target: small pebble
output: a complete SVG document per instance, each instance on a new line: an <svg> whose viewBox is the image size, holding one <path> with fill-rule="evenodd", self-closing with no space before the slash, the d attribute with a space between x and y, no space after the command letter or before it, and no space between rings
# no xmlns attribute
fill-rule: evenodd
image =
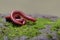
<svg viewBox="0 0 60 40"><path fill-rule="evenodd" d="M27 40L29 38L27 36L24 36L20 37L20 40Z"/></svg>

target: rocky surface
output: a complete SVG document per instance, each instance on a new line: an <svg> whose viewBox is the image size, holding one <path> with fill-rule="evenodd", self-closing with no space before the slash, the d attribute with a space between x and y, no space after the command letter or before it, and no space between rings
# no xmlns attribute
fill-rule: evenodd
<svg viewBox="0 0 60 40"><path fill-rule="evenodd" d="M41 33L41 34L35 37L31 38L25 37L27 36L15 37L13 40L57 40L57 37L56 32L53 32L50 30L51 26L49 25L44 25L47 27L45 29L39 30ZM31 16L34 15L32 16L37 18L37 17L41 18L45 18L50 19L52 22L57 21L55 20L59 18L55 16L42 15L36 14L34 14L36 15L32 14ZM4 17L6 16L6 14L4 15L0 14L0 18L3 18L2 23L0 23L0 27L4 27L4 25L3 25L6 21ZM8 37L6 36L4 36L4 40L8 40ZM51 38L49 39L47 35L51 35Z"/></svg>
<svg viewBox="0 0 60 40"><path fill-rule="evenodd" d="M50 31L51 25L46 25L45 29L40 30L41 33L43 33L39 35L39 36L31 38L30 40L58 40L57 37L57 36L56 32L52 32L51 29ZM54 22L60 17L55 16L45 15L41 15L37 14L33 16L40 18L45 18L49 19L53 22ZM52 38L49 39L47 35L51 35Z"/></svg>

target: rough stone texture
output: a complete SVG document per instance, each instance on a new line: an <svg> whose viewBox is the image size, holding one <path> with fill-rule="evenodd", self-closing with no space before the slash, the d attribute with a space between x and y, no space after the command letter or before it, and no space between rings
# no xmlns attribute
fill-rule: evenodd
<svg viewBox="0 0 60 40"><path fill-rule="evenodd" d="M50 28L52 27L50 25L46 25L46 28L42 30L39 31L43 34L38 35L40 36L34 37L31 39L30 40L57 40L57 37L56 32L51 32ZM54 38L50 39L47 37L47 33L51 35L53 35L51 36Z"/></svg>
<svg viewBox="0 0 60 40"><path fill-rule="evenodd" d="M53 32L50 30L51 26L50 25L46 25L46 28L42 30L39 31L43 34L41 34L38 36L31 38L29 39L32 40L57 40L57 37L56 32ZM49 19L53 22L54 22L60 17L55 16L45 15L34 14L36 15L32 14L34 16L32 17L40 18L44 18ZM52 35L53 38L52 39L48 39L47 34L47 33Z"/></svg>
<svg viewBox="0 0 60 40"><path fill-rule="evenodd" d="M24 36L20 37L20 39L18 40L27 40L27 36Z"/></svg>
<svg viewBox="0 0 60 40"><path fill-rule="evenodd" d="M8 37L6 36L4 36L4 40L8 40Z"/></svg>
<svg viewBox="0 0 60 40"><path fill-rule="evenodd" d="M19 40L19 37L16 37L12 40Z"/></svg>
<svg viewBox="0 0 60 40"><path fill-rule="evenodd" d="M45 34L42 34L36 37L31 38L30 40L48 40L48 39Z"/></svg>

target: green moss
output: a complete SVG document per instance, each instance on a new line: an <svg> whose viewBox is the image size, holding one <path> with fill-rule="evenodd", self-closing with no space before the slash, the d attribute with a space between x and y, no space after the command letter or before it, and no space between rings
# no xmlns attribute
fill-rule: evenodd
<svg viewBox="0 0 60 40"><path fill-rule="evenodd" d="M47 34L47 36L50 40L51 39L53 38L51 34Z"/></svg>
<svg viewBox="0 0 60 40"><path fill-rule="evenodd" d="M57 33L60 37L60 31L59 31Z"/></svg>
<svg viewBox="0 0 60 40"><path fill-rule="evenodd" d="M58 31L60 28L60 19L56 19L58 20L52 24L52 26L51 30L54 31Z"/></svg>
<svg viewBox="0 0 60 40"><path fill-rule="evenodd" d="M58 40L60 40L60 19L57 19L56 22L53 23L52 26L51 30L54 31L56 31Z"/></svg>
<svg viewBox="0 0 60 40"><path fill-rule="evenodd" d="M57 36L58 40L60 40L60 30L57 31Z"/></svg>
<svg viewBox="0 0 60 40"><path fill-rule="evenodd" d="M2 17L1 19L0 17L0 23L4 22L3 21Z"/></svg>
<svg viewBox="0 0 60 40"><path fill-rule="evenodd" d="M15 25L10 22L6 22L6 25L5 23L6 28L1 30L5 33L3 34L6 35L10 38L12 38L16 36L21 36L25 35L29 37L29 38L32 37L36 36L42 33L40 32L39 31L39 30L45 28L46 23L47 24L51 24L51 21L49 19L41 18L37 18L37 21L34 23L30 21L27 21L26 25L21 26Z"/></svg>

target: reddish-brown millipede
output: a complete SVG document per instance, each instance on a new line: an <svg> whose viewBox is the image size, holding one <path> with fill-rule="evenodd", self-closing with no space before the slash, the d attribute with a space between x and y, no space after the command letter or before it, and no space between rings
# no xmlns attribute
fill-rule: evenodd
<svg viewBox="0 0 60 40"><path fill-rule="evenodd" d="M23 25L26 23L26 20L31 20L29 21L35 22L37 20L34 18L26 15L22 12L17 10L13 11L12 11L10 16L6 16L6 19L11 19L14 23L18 24Z"/></svg>

